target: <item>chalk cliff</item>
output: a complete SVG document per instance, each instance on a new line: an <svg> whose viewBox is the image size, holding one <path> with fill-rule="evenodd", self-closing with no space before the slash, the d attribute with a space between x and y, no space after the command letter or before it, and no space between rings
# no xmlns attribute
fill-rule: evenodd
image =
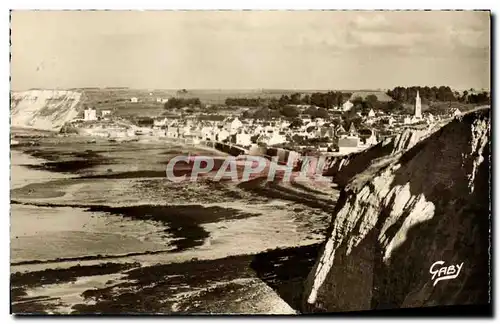
<svg viewBox="0 0 500 324"><path fill-rule="evenodd" d="M78 115L78 110L81 103L81 92L61 90L28 90L30 91L14 92L11 93L11 126L31 128L47 130L59 130L64 123L74 118Z"/></svg>
<svg viewBox="0 0 500 324"><path fill-rule="evenodd" d="M345 186L355 175L360 173L367 169L372 163L376 163L378 159L384 158L390 155L401 153L411 148L421 140L439 129L440 125L433 126L435 127L424 129L407 129L393 138L389 138L366 150L343 156L332 157L327 159L325 167L325 175L332 177L333 181L341 187Z"/></svg>
<svg viewBox="0 0 500 324"><path fill-rule="evenodd" d="M428 137L415 144L411 138L406 140L404 136L389 149L397 154L390 154L369 165L360 173L350 179L341 193L323 249L306 282L303 297L302 311L350 311L376 309L461 304L488 303L489 297L490 162L490 109L473 112L452 121ZM444 266L464 264L456 279L443 280L434 285L429 267L437 261L444 261ZM408 150L398 153L403 147L413 146Z"/></svg>

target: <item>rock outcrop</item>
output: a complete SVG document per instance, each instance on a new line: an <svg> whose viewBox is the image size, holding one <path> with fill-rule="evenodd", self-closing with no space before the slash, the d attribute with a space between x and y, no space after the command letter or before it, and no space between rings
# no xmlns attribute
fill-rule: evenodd
<svg viewBox="0 0 500 324"><path fill-rule="evenodd" d="M326 161L325 171L324 175L332 177L333 182L337 183L340 187L344 187L355 175L360 173L367 169L372 163L376 163L378 159L380 159L403 152L411 148L421 140L439 129L439 124L434 127L425 129L406 129L401 133L394 137L386 139L364 151L348 154L350 155L332 157Z"/></svg>
<svg viewBox="0 0 500 324"><path fill-rule="evenodd" d="M479 110L452 121L405 152L388 156L368 166L365 171L353 177L345 187L338 201L324 247L306 282L302 307L302 312L323 311L331 312L444 305L489 303L490 186L490 110ZM430 268L436 261L444 261L438 268L456 265L464 264L456 278L437 282L431 277ZM395 144L391 150L398 150L400 146Z"/></svg>
<svg viewBox="0 0 500 324"><path fill-rule="evenodd" d="M68 121L74 118L78 115L78 111L81 101L81 92L61 90L28 90L30 91L14 92L11 93L11 126L31 128L46 130L53 130L57 131Z"/></svg>

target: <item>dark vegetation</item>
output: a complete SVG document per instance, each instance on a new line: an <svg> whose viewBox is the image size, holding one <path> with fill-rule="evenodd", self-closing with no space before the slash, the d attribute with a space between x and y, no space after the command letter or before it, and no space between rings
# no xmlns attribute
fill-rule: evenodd
<svg viewBox="0 0 500 324"><path fill-rule="evenodd" d="M164 104L141 102L139 112L138 103L130 104L128 98L117 97L118 93L109 98L100 98L96 103L104 105L100 108L106 108L112 101L116 106L117 110L130 110L145 116L150 115L149 110L156 111L162 106L164 111L174 111L181 108L187 113L201 112L214 114L203 119L220 120L224 117L217 117L221 110L247 107L249 109L243 113L243 118L267 119L278 118L292 119L304 115L308 115L312 118L327 118L332 116L332 109L340 107L349 100L353 103L353 114L359 113L366 114L372 109L387 113L400 114L411 113L417 91L419 91L422 102L423 109L438 114L447 113L450 108L455 107L463 111L471 110L473 105L487 105L492 101L488 92L471 89L460 92L452 90L449 86L421 86L403 87L399 86L384 93L375 91L363 91L354 93L342 91L314 92L310 93L304 92L276 92L271 95L263 92L242 94L231 94L227 97L222 93L208 95L202 92L189 92L184 89L177 91L176 97L172 97ZM393 100L380 99L385 96L390 96ZM218 104L213 104L216 98Z"/></svg>
<svg viewBox="0 0 500 324"><path fill-rule="evenodd" d="M395 101L403 103L414 103L417 92L418 91L422 99L422 103L439 102L457 102L471 104L490 104L491 99L489 93L484 91L477 93L474 89L466 90L461 93L457 91L453 91L449 86L431 87L426 86L424 87L418 86L408 87L409 88L401 87L395 87L394 89L387 91L387 94L392 97Z"/></svg>
<svg viewBox="0 0 500 324"><path fill-rule="evenodd" d="M172 97L174 98L170 98L164 105L164 108L167 109L177 108L190 107L200 106L201 102L199 98L180 98Z"/></svg>
<svg viewBox="0 0 500 324"><path fill-rule="evenodd" d="M11 274L11 287L21 287L25 288L51 284L74 282L78 277L85 276L92 276L110 274L140 266L138 263L112 263L108 262L97 265L89 266L85 266L77 265L64 270L56 269L51 269L24 273L18 272Z"/></svg>
<svg viewBox="0 0 500 324"><path fill-rule="evenodd" d="M227 98L224 103L228 106L232 106L251 107L257 107L261 105L264 101L259 97L260 98Z"/></svg>
<svg viewBox="0 0 500 324"><path fill-rule="evenodd" d="M178 252L201 245L210 234L200 224L213 223L223 220L248 218L259 214L244 213L234 209L215 206L209 207L204 207L200 205L162 206L157 206L145 205L143 206L119 207L93 206L88 209L93 212L98 211L135 219L146 220L152 220L161 222L168 226L167 233L176 239L172 243L175 247L173 251Z"/></svg>
<svg viewBox="0 0 500 324"><path fill-rule="evenodd" d="M56 310L58 305L62 305L58 298L46 298L34 299L26 296L25 288L52 283L73 282L79 277L102 274L123 273L126 277L126 282L110 283L107 287L87 290L81 294L87 302L72 306L75 313L85 314L98 313L114 314L135 313L205 313L237 310L240 303L252 302L256 283L261 280L271 288L293 308L298 309L304 282L316 259L321 245L314 244L306 246L269 250L253 255L231 256L214 260L193 260L181 263L161 264L141 267L135 263L120 264L108 263L101 265L77 266L66 269L51 269L24 274L16 273L11 275L11 293L14 303L11 310L16 313L45 313L50 310ZM232 282L241 278L248 280L245 284ZM198 289L200 294L190 294ZM208 288L216 283L218 287ZM44 278L51 278L48 283Z"/></svg>

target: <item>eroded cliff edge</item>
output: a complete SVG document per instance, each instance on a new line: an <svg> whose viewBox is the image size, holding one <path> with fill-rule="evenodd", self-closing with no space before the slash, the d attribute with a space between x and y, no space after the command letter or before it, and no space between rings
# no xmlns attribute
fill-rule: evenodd
<svg viewBox="0 0 500 324"><path fill-rule="evenodd" d="M27 90L29 91L15 92L11 92L11 126L40 129L45 130L54 130L58 131L64 123L77 117L81 104L82 93L74 91L64 90Z"/></svg>
<svg viewBox="0 0 500 324"><path fill-rule="evenodd" d="M490 109L474 111L451 122L406 151L393 154L378 160L348 182L341 193L323 249L305 284L302 307L302 312L321 311L329 312L442 305L487 303L489 299L490 191ZM444 266L464 263L459 275L454 279L440 281L435 286L429 271L435 261L444 261Z"/></svg>

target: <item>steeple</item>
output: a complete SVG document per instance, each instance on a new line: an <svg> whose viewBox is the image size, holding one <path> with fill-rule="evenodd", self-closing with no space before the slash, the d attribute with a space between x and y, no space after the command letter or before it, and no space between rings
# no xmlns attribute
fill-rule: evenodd
<svg viewBox="0 0 500 324"><path fill-rule="evenodd" d="M353 122L352 122L349 128L349 134L352 135L356 135L356 131L357 132Z"/></svg>
<svg viewBox="0 0 500 324"><path fill-rule="evenodd" d="M421 111L421 100L418 89L417 92L415 106L414 117L417 118L422 118Z"/></svg>

